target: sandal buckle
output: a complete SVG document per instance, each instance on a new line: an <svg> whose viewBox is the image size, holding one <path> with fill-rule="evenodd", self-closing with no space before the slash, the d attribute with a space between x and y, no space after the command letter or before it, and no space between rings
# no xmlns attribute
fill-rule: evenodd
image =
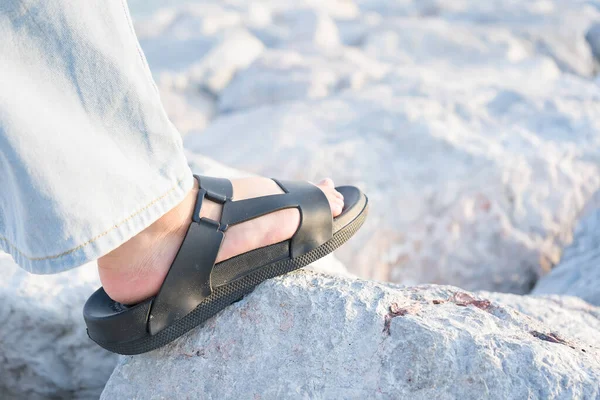
<svg viewBox="0 0 600 400"><path fill-rule="evenodd" d="M203 217L199 219L198 223L201 224L207 225L208 227L212 228L217 231L219 231L221 226L222 225L218 222L209 218Z"/></svg>
<svg viewBox="0 0 600 400"><path fill-rule="evenodd" d="M222 195L206 190L205 197L210 200L214 202L216 202L220 204L224 204L228 199L226 196Z"/></svg>

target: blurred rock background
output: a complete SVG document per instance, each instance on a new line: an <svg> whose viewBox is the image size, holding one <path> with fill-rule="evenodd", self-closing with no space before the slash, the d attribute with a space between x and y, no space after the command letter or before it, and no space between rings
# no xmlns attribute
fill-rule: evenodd
<svg viewBox="0 0 600 400"><path fill-rule="evenodd" d="M149 371L136 372L136 368L157 362L157 353L167 374L150 388L168 397L170 388L187 391L209 382L202 370L236 371L236 343L248 344L261 363L276 370L285 367L258 345L280 334L291 340L288 356L320 368L322 378L348 383L348 396L382 385L387 392L432 398L444 385L446 393L468 398L493 382L498 396L561 397L599 397L596 334L600 319L599 229L600 143L600 1L594 0L453 0L217 0L190 1L129 0L135 28L168 114L183 136L191 165L200 173L233 177L247 174L313 180L329 175L339 184L358 184L370 197L371 215L360 234L337 252L312 269L332 275L358 277L406 285L429 284L453 285L466 290L533 294L544 298L483 292L468 295L493 301L494 313L472 306L430 306L432 297L446 301L460 289L428 285L415 288L301 274L270 283L213 320L211 327L231 334L210 340L200 328L171 346L139 358L122 358L104 398L123 392L146 399ZM6 255L0 255L0 312L5 326L0 332L0 398L97 398L118 359L87 340L81 310L84 301L99 284L93 264L54 277L26 275ZM340 298L340 327L323 352L302 352L303 339L322 344L328 332L288 324L290 319L324 322L333 315L323 309L332 298ZM352 371L338 372L325 367L336 362L370 366L359 354L375 354L368 361L388 365L361 387ZM284 393L315 394L320 390L297 380L278 382ZM381 330L393 302L409 309L408 317L390 320L391 336ZM300 306L292 310L270 309L269 303L293 293ZM248 310L263 322L261 330L236 325ZM235 382L236 373L221 378L250 391L253 382ZM208 347L207 356L187 358L181 353ZM168 385L195 370L197 380ZM438 354L423 351L435 347L448 356L440 368ZM567 344L552 342L552 331ZM404 357L417 367L405 369ZM565 364L553 370L548 361ZM476 379L483 367L486 379ZM253 333L251 343L242 338Z"/></svg>
<svg viewBox="0 0 600 400"><path fill-rule="evenodd" d="M457 285L472 290L482 289L523 294L529 292L537 280L560 260L562 247L569 242L577 215L600 185L600 100L597 80L600 12L599 1L455 1L419 0L253 1L171 2L175 5L153 12L151 2L131 2L136 30L170 117L185 137L185 147L233 167L256 174L313 180L330 175L339 183L358 184L370 195L372 216L356 241L337 252L350 271L365 278L409 284L432 283Z"/></svg>

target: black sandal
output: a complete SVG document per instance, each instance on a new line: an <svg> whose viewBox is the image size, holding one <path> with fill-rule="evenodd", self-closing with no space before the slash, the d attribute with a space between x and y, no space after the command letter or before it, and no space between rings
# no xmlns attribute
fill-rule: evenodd
<svg viewBox="0 0 600 400"><path fill-rule="evenodd" d="M89 337L105 349L122 354L140 354L167 344L200 324L253 290L261 282L305 266L330 253L350 238L360 227L366 218L368 207L367 197L356 187L346 186L335 188L344 195L345 204L341 214L333 219L327 198L319 188L307 182L275 181L285 193L236 201L232 201L233 189L230 180L196 176L200 184L193 220L180 249L157 295L133 306L128 306L112 301L101 287L89 298L84 307L84 314ZM286 208L298 208L301 215L299 228L291 239L242 254L217 264L214 264L226 230L230 226ZM204 198L223 204L221 221L218 222L198 216Z"/></svg>

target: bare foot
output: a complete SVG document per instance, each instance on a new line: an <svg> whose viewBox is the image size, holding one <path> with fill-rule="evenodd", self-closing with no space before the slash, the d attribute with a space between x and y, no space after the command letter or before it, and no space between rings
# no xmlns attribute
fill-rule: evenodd
<svg viewBox="0 0 600 400"><path fill-rule="evenodd" d="M181 203L139 234L98 260L98 268L101 281L105 291L113 300L125 304L133 304L157 294L176 255L191 222L199 184L196 181L194 188ZM226 231L223 243L217 257L217 263L254 249L277 243L292 238L300 222L300 215L297 209L285 209L231 227ZM273 194L283 193L278 185L268 178L245 178L232 181L234 191L233 200L239 200ZM327 196L334 217L341 213L343 206L343 196L334 189L334 182L330 179L325 179L317 185ZM199 216L216 220L220 219L222 205L205 199Z"/></svg>

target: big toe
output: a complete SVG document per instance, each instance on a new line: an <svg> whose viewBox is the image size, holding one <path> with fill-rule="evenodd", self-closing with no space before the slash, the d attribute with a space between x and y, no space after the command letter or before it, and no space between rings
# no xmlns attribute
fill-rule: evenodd
<svg viewBox="0 0 600 400"><path fill-rule="evenodd" d="M335 217L341 214L344 204L343 196L335 188L334 182L330 178L326 178L321 181L317 186L323 191L327 198L329 202L333 217Z"/></svg>

